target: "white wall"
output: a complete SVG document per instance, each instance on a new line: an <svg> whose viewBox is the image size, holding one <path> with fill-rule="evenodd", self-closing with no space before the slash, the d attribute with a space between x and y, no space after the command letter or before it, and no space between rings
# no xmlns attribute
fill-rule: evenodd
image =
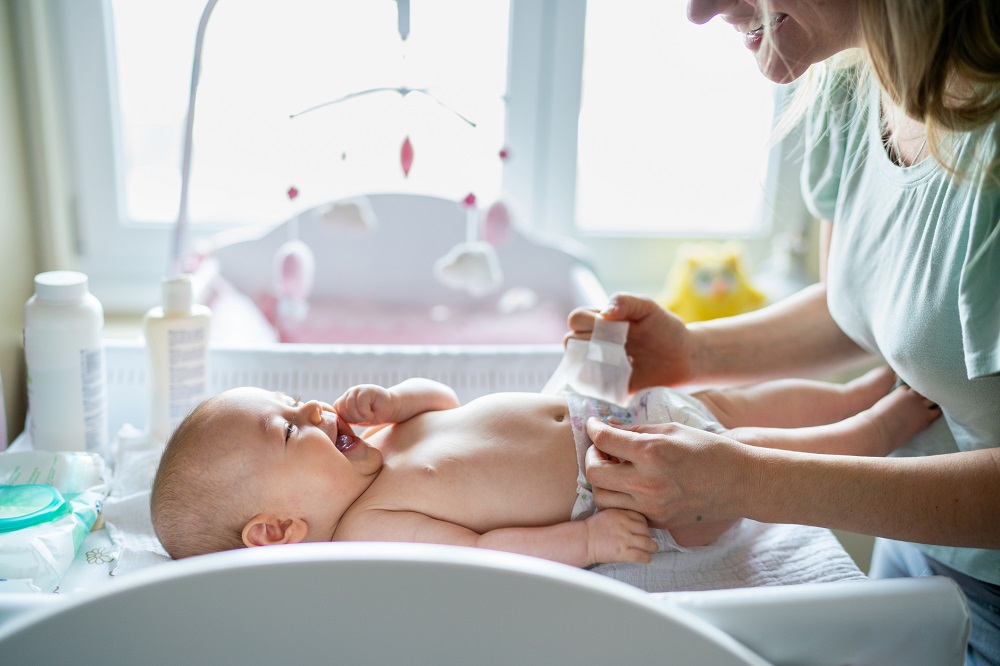
<svg viewBox="0 0 1000 666"><path fill-rule="evenodd" d="M6 410L8 440L22 430L26 400L21 332L23 320L23 304L33 291L33 277L37 270L35 227L30 205L29 181L24 148L24 126L21 115L15 63L14 30L9 0L0 0L0 264L3 280L0 290L0 372L4 385L3 399Z"/></svg>

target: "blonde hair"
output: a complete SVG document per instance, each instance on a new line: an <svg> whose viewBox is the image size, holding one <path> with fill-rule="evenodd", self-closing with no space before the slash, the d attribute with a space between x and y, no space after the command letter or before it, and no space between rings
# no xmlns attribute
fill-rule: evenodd
<svg viewBox="0 0 1000 666"><path fill-rule="evenodd" d="M959 173L947 149L949 137L979 129L994 121L1000 112L1000 2L996 0L859 0L859 27L863 48L861 52L845 52L809 69L778 128L785 132L801 118L823 72L832 68L854 67L861 82L872 78L910 116L926 124L929 148L936 159L953 173ZM994 169L997 164L996 146L980 146L990 152L980 159L980 167Z"/></svg>
<svg viewBox="0 0 1000 666"><path fill-rule="evenodd" d="M221 448L205 437L204 432L208 420L213 414L214 398L205 401L183 420L167 443L153 482L150 507L154 531L167 553L175 559L244 547L242 532L244 525L255 514L253 493L244 480L248 477L243 467L214 454Z"/></svg>

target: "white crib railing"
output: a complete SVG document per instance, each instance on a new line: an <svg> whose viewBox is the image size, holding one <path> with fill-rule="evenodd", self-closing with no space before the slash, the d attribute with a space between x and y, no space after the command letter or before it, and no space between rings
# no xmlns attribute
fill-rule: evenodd
<svg viewBox="0 0 1000 666"><path fill-rule="evenodd" d="M280 391L298 397L332 401L353 384L370 383L388 386L413 376L425 377L450 385L464 402L488 393L510 391L539 392L562 358L562 345L473 346L329 345L275 344L256 348L218 348L210 350L209 389L212 394L238 386L257 386ZM126 422L140 428L145 425L147 409L147 360L145 347L139 342L112 340L106 346L108 380L109 432L114 433Z"/></svg>

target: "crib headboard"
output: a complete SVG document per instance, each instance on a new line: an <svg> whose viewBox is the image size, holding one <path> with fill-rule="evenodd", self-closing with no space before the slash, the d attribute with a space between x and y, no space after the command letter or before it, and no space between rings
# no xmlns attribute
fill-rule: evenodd
<svg viewBox="0 0 1000 666"><path fill-rule="evenodd" d="M316 254L316 269L313 296L320 299L386 300L388 294L406 304L462 306L474 301L474 297L443 285L433 276L432 263L466 238L467 210L454 201L423 194L369 194L359 199L377 221L376 228L367 230L345 228L330 221L329 211L337 202L316 206L298 215L298 235ZM579 282L566 278L575 271L593 272L583 248L564 240L545 240L514 225L505 242L495 246L504 277L503 290L521 286L544 291L541 298L570 305L603 303L605 295L595 277L589 283L592 293L581 293ZM238 231L216 238L207 249L217 262L219 273L240 291L253 297L273 289L270 267L278 248L289 238L289 221L265 230Z"/></svg>

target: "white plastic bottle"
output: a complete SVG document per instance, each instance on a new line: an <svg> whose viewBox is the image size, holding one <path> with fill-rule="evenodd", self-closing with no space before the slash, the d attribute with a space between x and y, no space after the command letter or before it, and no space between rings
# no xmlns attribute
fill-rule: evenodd
<svg viewBox="0 0 1000 666"><path fill-rule="evenodd" d="M28 379L29 435L33 446L37 449L59 451L90 451L106 455L108 435L107 410L107 384L103 335L103 309L99 301L89 292L87 275L72 271L50 271L35 276L35 293L25 304L23 338Z"/></svg>
<svg viewBox="0 0 1000 666"><path fill-rule="evenodd" d="M193 286L189 274L165 279L162 284L163 307L155 307L147 312L143 325L148 358L149 380L148 424L150 437L164 443L186 415L207 397L208 371L208 348L211 313L208 307L193 303Z"/></svg>

